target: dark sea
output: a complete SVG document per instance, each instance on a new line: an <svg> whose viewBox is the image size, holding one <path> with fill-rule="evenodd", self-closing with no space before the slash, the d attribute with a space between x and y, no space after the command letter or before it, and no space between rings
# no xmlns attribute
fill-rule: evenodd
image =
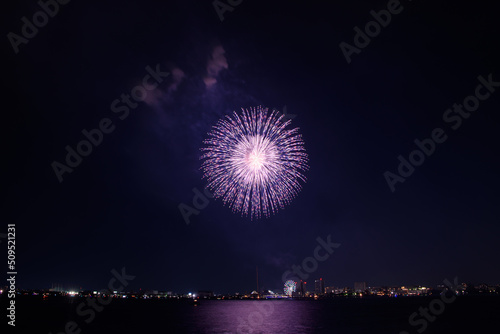
<svg viewBox="0 0 500 334"><path fill-rule="evenodd" d="M19 296L16 301L16 328L13 332L11 327L7 332L26 333L161 333L320 333L348 334L359 333L381 334L404 333L500 333L500 296L461 296L449 304L432 301L440 297L380 298L310 300L203 300L196 306L185 301L156 300L114 299L107 305L100 306L95 310L86 305L85 298L64 298L44 300L30 296ZM436 314L428 313L428 319L418 313L420 309L424 311L431 306ZM4 312L6 305L5 297L1 302ZM409 318L414 312L413 324L409 323ZM2 320L7 323L5 315Z"/></svg>

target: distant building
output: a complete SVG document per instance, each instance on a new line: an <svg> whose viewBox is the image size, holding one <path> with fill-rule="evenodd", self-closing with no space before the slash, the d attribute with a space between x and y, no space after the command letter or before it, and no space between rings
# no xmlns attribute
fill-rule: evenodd
<svg viewBox="0 0 500 334"><path fill-rule="evenodd" d="M370 294L380 296L385 296L387 294L386 289L385 289L382 287L368 287L368 290Z"/></svg>
<svg viewBox="0 0 500 334"><path fill-rule="evenodd" d="M333 286L329 286L325 288L325 293L328 294L333 294L335 293L335 289L337 289Z"/></svg>
<svg viewBox="0 0 500 334"><path fill-rule="evenodd" d="M307 290L307 285L306 287L307 282L301 280L300 283L299 292L299 296L304 297L306 296Z"/></svg>
<svg viewBox="0 0 500 334"><path fill-rule="evenodd" d="M198 294L199 298L210 298L214 296L214 295L213 291L198 291Z"/></svg>
<svg viewBox="0 0 500 334"><path fill-rule="evenodd" d="M52 287L48 290L51 292L64 292L64 290L62 286L63 285L57 284L52 284Z"/></svg>
<svg viewBox="0 0 500 334"><path fill-rule="evenodd" d="M355 282L354 285L354 291L358 293L360 292L364 292L366 289L366 282Z"/></svg>
<svg viewBox="0 0 500 334"><path fill-rule="evenodd" d="M324 294L325 292L324 282L321 277L319 280L315 280L315 293L318 294Z"/></svg>

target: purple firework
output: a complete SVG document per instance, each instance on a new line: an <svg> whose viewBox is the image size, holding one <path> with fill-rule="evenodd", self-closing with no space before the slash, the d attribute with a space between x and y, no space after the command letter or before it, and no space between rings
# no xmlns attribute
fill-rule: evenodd
<svg viewBox="0 0 500 334"><path fill-rule="evenodd" d="M308 169L308 158L302 137L298 132L298 128L286 130L291 121L282 121L284 116L274 110L268 115L268 108L258 108L243 109L241 114L233 113L233 117L227 116L219 121L208 134L209 138L203 141L206 146L201 149L203 153L200 159L204 160L202 164L203 178L207 178L209 188L216 198L222 198L224 204L228 204L234 212L240 212L244 215L260 218L262 213L267 217L276 212L287 204L297 195L301 188L299 180L306 181L305 176L300 172Z"/></svg>

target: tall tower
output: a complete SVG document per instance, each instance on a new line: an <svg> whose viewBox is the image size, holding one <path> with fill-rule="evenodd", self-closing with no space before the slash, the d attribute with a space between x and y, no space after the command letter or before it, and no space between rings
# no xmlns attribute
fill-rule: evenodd
<svg viewBox="0 0 500 334"><path fill-rule="evenodd" d="M319 295L320 294L324 294L325 292L324 282L321 277L319 280L315 280L315 293Z"/></svg>
<svg viewBox="0 0 500 334"><path fill-rule="evenodd" d="M307 288L306 286L307 282L301 280L300 283L300 288L299 292L301 297L305 297L305 296L307 292Z"/></svg>
<svg viewBox="0 0 500 334"><path fill-rule="evenodd" d="M256 276L257 288L257 292L259 296L260 294L259 288L258 275L258 266L256 266Z"/></svg>
<svg viewBox="0 0 500 334"><path fill-rule="evenodd" d="M354 284L354 288L355 292L364 292L366 289L366 282L355 282Z"/></svg>

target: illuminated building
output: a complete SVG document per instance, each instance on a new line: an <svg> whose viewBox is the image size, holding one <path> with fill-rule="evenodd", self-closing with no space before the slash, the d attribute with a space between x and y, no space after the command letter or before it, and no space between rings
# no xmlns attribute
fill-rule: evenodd
<svg viewBox="0 0 500 334"><path fill-rule="evenodd" d="M366 282L355 282L354 285L354 291L358 293L360 292L364 292L366 289Z"/></svg>
<svg viewBox="0 0 500 334"><path fill-rule="evenodd" d="M324 282L321 277L319 280L315 280L315 293L318 294L324 294L325 292Z"/></svg>
<svg viewBox="0 0 500 334"><path fill-rule="evenodd" d="M305 297L307 292L307 288L306 286L307 282L301 280L300 283L299 292L299 296L304 297Z"/></svg>
<svg viewBox="0 0 500 334"><path fill-rule="evenodd" d="M214 295L213 291L198 291L198 294L199 298L212 298Z"/></svg>

